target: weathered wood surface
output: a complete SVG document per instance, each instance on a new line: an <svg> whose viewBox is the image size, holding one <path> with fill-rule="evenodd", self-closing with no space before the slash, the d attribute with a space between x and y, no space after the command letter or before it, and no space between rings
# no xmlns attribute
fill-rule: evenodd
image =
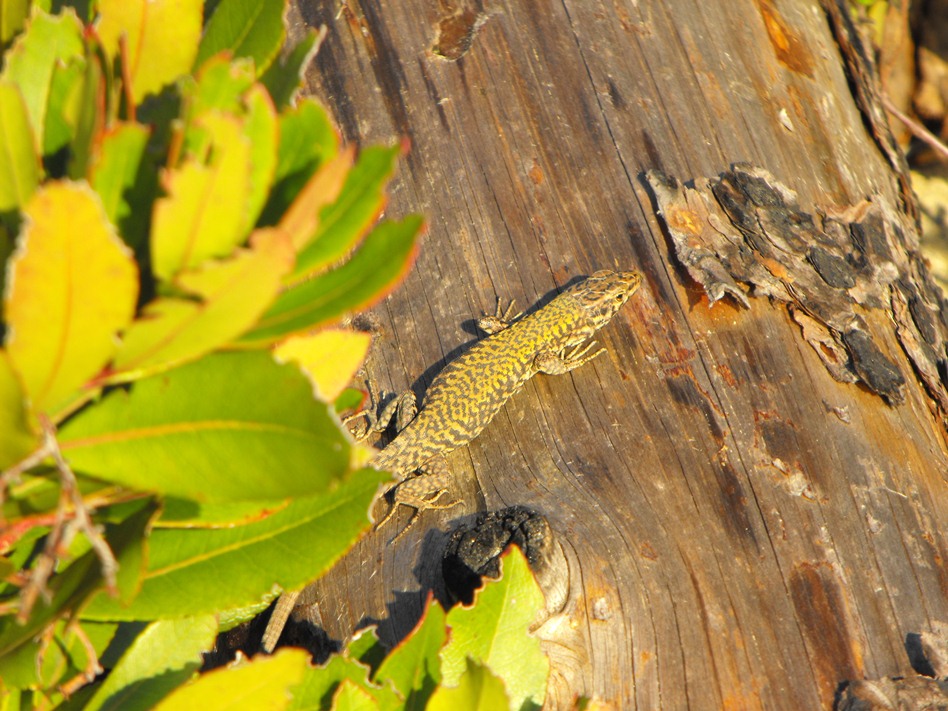
<svg viewBox="0 0 948 711"><path fill-rule="evenodd" d="M438 593L443 532L481 510L521 504L545 513L569 560L570 597L541 630L556 665L548 706L563 707L577 694L595 695L619 708L817 708L830 706L841 680L912 673L904 647L906 636L948 619L946 433L932 399L906 357L885 308L860 310L881 351L905 377L904 403L890 406L865 386L834 381L783 304L750 294L747 310L728 296L713 307L673 254L643 174L656 168L683 181L717 175L739 161L761 166L795 191L807 209L847 207L868 198L894 212L907 209L896 175L855 102L827 16L816 2L642 0L541 2L353 1L303 2L294 10L300 23L328 25L329 35L311 71L310 90L327 104L348 139L360 142L412 141L393 187L389 214L424 211L429 225L419 258L404 286L374 310L383 325L370 368L380 386L392 390L424 386L449 357L474 338L471 319L493 309L498 295L530 306L576 276L615 266L642 270L647 283L600 336L609 353L565 377L535 377L471 446L449 456L458 508L428 514L394 547L387 543L409 514L359 545L315 590L325 631L336 640L371 621L384 640L392 643L414 626L429 587Z"/></svg>

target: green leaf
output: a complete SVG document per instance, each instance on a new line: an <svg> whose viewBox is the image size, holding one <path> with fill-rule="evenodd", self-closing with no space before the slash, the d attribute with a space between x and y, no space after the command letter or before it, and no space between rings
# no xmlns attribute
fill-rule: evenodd
<svg viewBox="0 0 948 711"><path fill-rule="evenodd" d="M333 708L333 700L344 682L352 685L367 694L382 709L401 709L405 707L390 687L374 685L368 678L369 668L345 653L340 655L333 655L325 666L308 669L302 681L293 691L293 700L288 708L292 711Z"/></svg>
<svg viewBox="0 0 948 711"><path fill-rule="evenodd" d="M231 528L261 520L286 507L290 503L285 500L270 502L253 501L249 502L233 502L218 504L205 504L186 499L177 499L169 496L164 502L161 518L154 524L158 528Z"/></svg>
<svg viewBox="0 0 948 711"><path fill-rule="evenodd" d="M366 399L366 393L356 388L346 388L334 402L334 408L337 413L341 413L347 410L358 410Z"/></svg>
<svg viewBox="0 0 948 711"><path fill-rule="evenodd" d="M99 559L94 551L90 550L67 566L64 571L54 576L49 584L52 599L39 598L25 624L20 624L10 616L0 618L0 677L4 675L3 664L9 655L25 644L35 656L40 650L31 644L32 640L57 619L81 608L92 594L101 588L102 582ZM149 523L157 508L149 502L117 526L106 526L105 538L119 565L119 571L123 568L134 570L141 559L141 550Z"/></svg>
<svg viewBox="0 0 948 711"><path fill-rule="evenodd" d="M35 449L38 444L38 438L30 424L23 389L4 350L0 349L0 433L4 433L0 439L0 471L23 459Z"/></svg>
<svg viewBox="0 0 948 711"><path fill-rule="evenodd" d="M51 475L50 469L33 469L36 474L24 474L19 481L7 490L0 514L10 526L11 540L17 540L17 548L23 541L17 538L19 533L48 525L54 514L61 497L59 481ZM98 504L108 499L108 492L104 491L108 485L79 476L77 484L80 493L87 502L94 501ZM110 520L120 520L128 515L127 511ZM28 549L31 548L28 537L26 543Z"/></svg>
<svg viewBox="0 0 948 711"><path fill-rule="evenodd" d="M11 529L11 538L13 538L13 544L4 555L5 560L16 570L24 568L35 556L37 543L48 531L48 527L38 523L25 530L21 536L16 536L17 531ZM5 583L2 588L3 594L11 598L19 594L20 587L11 583ZM6 517L9 502L5 500L3 513ZM23 479L31 479L28 474Z"/></svg>
<svg viewBox="0 0 948 711"><path fill-rule="evenodd" d="M279 51L284 39L283 15L286 9L286 0L263 2L255 0L221 0L218 4L206 26L195 63L197 67L211 57L227 49L233 57L253 57L258 77L269 66Z"/></svg>
<svg viewBox="0 0 948 711"><path fill-rule="evenodd" d="M25 102L20 90L16 85L9 81L0 81L0 144L3 148L0 152L0 214L19 210L32 196L38 184L41 170L35 135L31 126Z"/></svg>
<svg viewBox="0 0 948 711"><path fill-rule="evenodd" d="M8 327L6 346L11 362L21 378L34 410L53 414L111 359L116 347L116 334L132 320L138 288L137 270L133 258L108 221L96 194L83 183L53 182L38 190L25 208L25 219L14 256L7 267L11 277L4 297Z"/></svg>
<svg viewBox="0 0 948 711"><path fill-rule="evenodd" d="M59 440L62 451L75 468L94 477L133 488L207 502L274 500L324 492L346 473L350 460L350 444L324 403L313 400L311 384L296 367L277 365L267 352L215 354L162 375L139 381L130 392L114 390L101 402L77 415L61 429Z"/></svg>
<svg viewBox="0 0 948 711"><path fill-rule="evenodd" d="M107 131L101 138L90 169L90 183L100 197L109 220L120 229L121 235L128 245L138 252L144 243L147 221L140 216L150 213L151 196L156 185L153 167L143 161L149 137L149 129L139 124L131 123L119 123Z"/></svg>
<svg viewBox="0 0 948 711"><path fill-rule="evenodd" d="M351 638L343 652L348 658L355 660L369 668L369 679L373 678L377 669L384 659L388 650L380 643L377 627L369 626L356 631Z"/></svg>
<svg viewBox="0 0 948 711"><path fill-rule="evenodd" d="M149 540L149 569L138 597L127 607L105 596L95 598L83 612L85 618L100 620L164 619L228 610L256 602L273 591L275 583L284 589L299 588L322 574L344 554L367 527L369 506L383 476L373 470L356 472L351 480L326 495L294 500L284 509L261 521L225 529L155 529Z"/></svg>
<svg viewBox="0 0 948 711"><path fill-rule="evenodd" d="M16 34L22 30L29 11L30 4L29 0L6 0L0 4L0 46L5 47Z"/></svg>
<svg viewBox="0 0 948 711"><path fill-rule="evenodd" d="M251 164L250 191L247 208L248 216L248 224L255 224L263 209L275 173L279 140L278 131L278 119L272 102L264 89L256 84L246 95L247 119L245 126L245 131L251 143Z"/></svg>
<svg viewBox="0 0 948 711"><path fill-rule="evenodd" d="M213 614L199 617L153 622L141 632L96 691L94 696L84 707L84 711L96 711L101 708L129 711L150 709L160 700L191 677L201 667L202 653L212 649L217 631L217 622Z"/></svg>
<svg viewBox="0 0 948 711"><path fill-rule="evenodd" d="M468 658L484 665L505 682L510 698L510 709L520 709L529 703L539 708L544 700L550 663L540 648L540 642L528 632L544 603L543 596L520 549L513 546L503 557L502 578L480 590L472 607L454 607L446 618L451 630L450 640L441 653L444 686L457 686L468 667Z"/></svg>
<svg viewBox="0 0 948 711"><path fill-rule="evenodd" d="M429 597L424 615L412 633L397 646L383 661L373 678L378 684L389 680L405 700L405 707L411 709L424 709L434 689L441 683L441 664L439 654L447 638L445 613L441 606Z"/></svg>
<svg viewBox="0 0 948 711"><path fill-rule="evenodd" d="M303 79L304 74L316 53L326 32L322 30L309 29L299 42L287 53L271 64L264 74L260 78L260 82L265 86L277 109L282 110L290 106L299 92Z"/></svg>
<svg viewBox="0 0 948 711"><path fill-rule="evenodd" d="M11 49L5 56L5 63L0 79L7 80L18 86L22 92L36 141L35 146L46 146L45 133L47 108L50 104L50 94L56 67L69 64L70 60L81 60L84 55L82 36L83 28L74 11L68 10L61 15L51 16L41 11L34 12L28 21L24 33L17 37Z"/></svg>
<svg viewBox="0 0 948 711"><path fill-rule="evenodd" d="M76 106L68 116L71 128L71 140L69 148L69 158L68 173L71 178L78 180L87 176L89 166L105 128L106 120L106 95L108 91L107 81L98 55L93 54L92 58L85 62L85 70L81 85L81 92L76 99Z"/></svg>
<svg viewBox="0 0 948 711"><path fill-rule="evenodd" d="M81 625L81 632L85 638L76 633L76 628L68 618L57 622L55 634L57 638L56 645L61 649L67 663L60 666L62 674L58 680L54 679L57 672L48 673L49 661L43 658L44 670L42 676L47 687L74 679L79 674L87 671L112 646L119 626L114 623L86 623Z"/></svg>
<svg viewBox="0 0 948 711"><path fill-rule="evenodd" d="M5 653L0 659L0 676L3 680L4 690L11 689L24 689L35 688L42 684L40 666L37 662L37 651L32 645L22 644ZM57 646L52 649L58 651Z"/></svg>
<svg viewBox="0 0 948 711"><path fill-rule="evenodd" d="M240 340L245 344L269 343L296 332L329 323L340 318L348 312L366 308L385 296L406 273L414 256L417 236L422 226L422 217L410 216L401 222L383 221L372 231L351 258L339 267L285 291L264 315L256 327Z"/></svg>
<svg viewBox="0 0 948 711"><path fill-rule="evenodd" d="M377 219L385 203L384 187L391 176L400 147L376 147L367 148L360 153L356 164L349 173L337 199L321 211L317 229L299 255L292 279L296 280L320 271L346 255Z"/></svg>
<svg viewBox="0 0 948 711"><path fill-rule="evenodd" d="M79 56L54 66L48 94L44 132L43 154L49 156L64 148L74 139L77 130L78 114L82 109L81 102L83 98L87 62L84 56Z"/></svg>
<svg viewBox="0 0 948 711"><path fill-rule="evenodd" d="M288 238L277 232L266 234L257 232L251 250L240 250L228 260L203 262L197 269L180 272L176 278L177 285L188 292L193 298L159 298L145 306L141 315L130 325L112 366L118 375L109 378L111 382L135 379L197 358L231 341L252 326L277 295L282 277L292 268L294 254Z"/></svg>
<svg viewBox="0 0 948 711"><path fill-rule="evenodd" d="M184 80L182 92L187 104L188 124L211 111L234 115L239 115L243 113L242 99L254 84L254 68L251 61L238 59L231 61L227 56L218 56L208 61L200 68L195 79Z"/></svg>
<svg viewBox="0 0 948 711"><path fill-rule="evenodd" d="M354 150L348 149L340 152L329 160L322 163L295 195L292 202L280 218L278 227L290 237L297 252L303 248L311 239L319 224L322 209L337 199L352 168Z"/></svg>
<svg viewBox="0 0 948 711"><path fill-rule="evenodd" d="M146 95L159 92L163 87L189 71L195 58L202 27L203 0L98 0L96 4L99 12L97 31L104 47L111 57L118 57L120 37L125 40L126 71L130 81L130 92L135 103L140 103Z"/></svg>
<svg viewBox="0 0 948 711"><path fill-rule="evenodd" d="M206 711L222 711L234 709L266 709L280 711L289 705L291 687L299 682L308 667L309 654L303 650L293 649L282 649L272 656L257 658L251 662L235 667L221 668L201 675L193 682L181 687L154 707L155 711L192 711L197 708Z"/></svg>
<svg viewBox="0 0 948 711"><path fill-rule="evenodd" d="M43 654L38 654L37 644L25 644L0 659L0 675L5 689L33 689L44 687L48 689L75 677L89 668L91 662L86 642L90 643L94 654L101 655L115 635L117 625L88 623L81 626L85 639L81 639L74 627L68 625L68 620L60 620L51 626ZM46 700L55 695L47 693Z"/></svg>
<svg viewBox="0 0 948 711"><path fill-rule="evenodd" d="M506 708L516 709L521 707L510 703L502 679L491 672L489 668L469 659L464 660L466 667L455 688L441 687L435 691L427 707L427 711L493 711Z"/></svg>
<svg viewBox="0 0 948 711"><path fill-rule="evenodd" d="M294 108L282 113L279 118L279 142L277 166L272 189L260 223L264 225L272 225L279 222L318 167L335 157L339 150L340 138L325 110L313 99L304 99Z"/></svg>
<svg viewBox="0 0 948 711"><path fill-rule="evenodd" d="M12 215L5 215L0 211L0 265L7 265L14 250L14 239L4 219L6 217L13 218L9 220L14 226L18 225L20 217L19 213ZM0 268L0 293L6 292L6 283L8 275L7 269ZM0 321L5 321L4 304L0 300Z"/></svg>
<svg viewBox="0 0 948 711"><path fill-rule="evenodd" d="M379 709L379 704L368 691L349 680L342 680L333 696L332 707L333 711L375 711Z"/></svg>

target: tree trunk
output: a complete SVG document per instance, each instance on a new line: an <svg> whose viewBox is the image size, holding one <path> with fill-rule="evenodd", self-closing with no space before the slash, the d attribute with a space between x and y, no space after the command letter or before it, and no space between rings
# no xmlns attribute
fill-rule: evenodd
<svg viewBox="0 0 948 711"><path fill-rule="evenodd" d="M387 545L409 514L368 537L303 599L317 601L322 628L334 640L374 621L387 644L404 636L417 621L429 589L444 598L440 557L452 528L479 512L520 504L547 518L568 562L568 597L538 630L553 658L549 708L568 707L577 695L596 696L620 709L830 707L843 680L914 674L905 648L912 637L947 619L945 308L918 255L914 201L873 86L871 66L845 14L832 0L301 1L293 14L330 31L309 75L348 140L360 143L411 139L393 187L389 214L425 213L429 224L420 255L405 284L375 311L382 325L369 370L380 387L422 393L432 376L475 336L471 319L494 309L498 297L528 308L574 278L602 268L640 269L646 284L599 335L608 353L565 376L536 376L473 444L447 457L458 507L428 513L395 545ZM296 618L316 618L316 607L300 606Z"/></svg>

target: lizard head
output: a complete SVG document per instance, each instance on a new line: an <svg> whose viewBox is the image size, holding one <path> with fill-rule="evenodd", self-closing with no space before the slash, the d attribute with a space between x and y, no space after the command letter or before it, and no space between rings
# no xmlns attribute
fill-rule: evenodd
<svg viewBox="0 0 948 711"><path fill-rule="evenodd" d="M609 322L619 309L640 286L643 276L637 271L618 272L607 270L597 272L570 288L567 292L581 303L588 319L585 337L591 337L594 332Z"/></svg>

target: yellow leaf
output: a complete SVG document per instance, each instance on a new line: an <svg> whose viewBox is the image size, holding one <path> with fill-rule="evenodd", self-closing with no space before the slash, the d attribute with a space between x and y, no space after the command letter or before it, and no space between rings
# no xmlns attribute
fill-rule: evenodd
<svg viewBox="0 0 948 711"><path fill-rule="evenodd" d="M118 373L110 378L110 382L125 381L197 358L231 341L253 325L277 295L282 277L292 268L294 256L288 238L277 229L255 231L250 250L241 250L228 260L204 262L199 268L179 273L175 283L198 299L192 300L173 298L160 298L149 303L127 331L113 366Z"/></svg>
<svg viewBox="0 0 948 711"><path fill-rule="evenodd" d="M164 174L167 197L157 200L154 212L152 234L152 264L157 277L168 280L180 270L193 268L209 258L227 256L245 239L247 228L247 205L250 189L250 142L243 133L241 119L210 111L199 120L213 138L209 166L194 158L187 159L182 166Z"/></svg>
<svg viewBox="0 0 948 711"><path fill-rule="evenodd" d="M118 55L120 38L124 37L131 94L137 105L148 93L157 93L164 86L190 70L197 55L203 20L203 0L99 0L96 4L100 17L97 28L99 36L107 52L114 56Z"/></svg>
<svg viewBox="0 0 948 711"><path fill-rule="evenodd" d="M294 361L298 365L314 384L318 396L327 401L333 401L351 381L358 369L364 361L371 342L371 334L343 329L328 329L311 335L290 337L274 348L274 356L280 362Z"/></svg>
<svg viewBox="0 0 948 711"><path fill-rule="evenodd" d="M5 351L0 350L0 434L0 471L26 457L37 445L37 437L30 426L25 400L25 395Z"/></svg>
<svg viewBox="0 0 948 711"><path fill-rule="evenodd" d="M271 657L258 657L239 666L217 669L198 676L195 680L176 689L155 706L155 711L170 711L200 709L204 711L220 711L232 709L271 709L275 711L286 708L291 699L291 689L302 680L308 667L309 653L299 649L280 649Z"/></svg>
<svg viewBox="0 0 948 711"><path fill-rule="evenodd" d="M300 191L281 220L280 227L290 234L295 248L297 252L311 239L319 223L319 211L337 198L352 165L354 153L354 146L340 153L315 172Z"/></svg>
<svg viewBox="0 0 948 711"><path fill-rule="evenodd" d="M35 412L53 412L109 362L117 346L116 334L132 320L138 291L137 268L131 254L110 225L97 195L84 183L52 182L37 191L24 209L24 223L10 264L5 303L8 327L6 345L10 359L22 382Z"/></svg>

